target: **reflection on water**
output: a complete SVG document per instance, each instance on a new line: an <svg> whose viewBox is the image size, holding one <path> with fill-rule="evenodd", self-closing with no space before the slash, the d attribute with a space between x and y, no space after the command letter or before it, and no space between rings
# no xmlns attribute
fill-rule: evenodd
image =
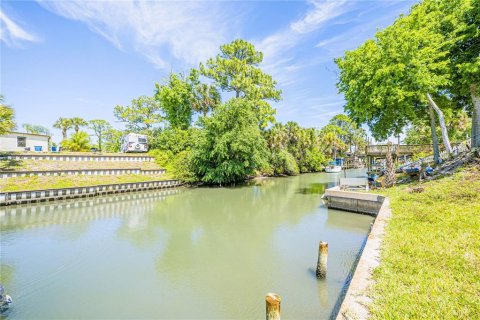
<svg viewBox="0 0 480 320"><path fill-rule="evenodd" d="M326 209L320 197L325 188L336 182L337 175L309 174L290 178L261 179L233 188L206 188L154 191L0 209L2 279L7 269L11 272L8 290L16 302L8 318L250 318L264 318L264 294L273 291L282 295L282 317L287 318L329 318L372 221L372 217ZM326 280L316 280L314 271L320 239L330 243L329 272Z"/></svg>

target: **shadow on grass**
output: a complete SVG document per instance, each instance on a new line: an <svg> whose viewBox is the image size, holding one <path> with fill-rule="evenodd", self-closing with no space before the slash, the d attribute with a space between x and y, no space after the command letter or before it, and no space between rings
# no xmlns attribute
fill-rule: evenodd
<svg viewBox="0 0 480 320"><path fill-rule="evenodd" d="M22 167L23 162L21 160L7 159L4 159L0 160L0 171L13 171Z"/></svg>

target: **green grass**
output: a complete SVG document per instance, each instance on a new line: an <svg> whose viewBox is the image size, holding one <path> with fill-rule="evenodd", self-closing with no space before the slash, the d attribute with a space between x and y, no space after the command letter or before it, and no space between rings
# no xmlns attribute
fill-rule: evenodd
<svg viewBox="0 0 480 320"><path fill-rule="evenodd" d="M130 174L128 175L124 175L86 176L82 175L60 176L41 176L8 178L0 179L0 191L5 192L29 190L63 188L108 184L129 183L138 182L162 180L167 180L172 178L167 174L159 175L140 175Z"/></svg>
<svg viewBox="0 0 480 320"><path fill-rule="evenodd" d="M405 186L400 186L380 192L390 197L393 216L387 226L381 256L381 263L374 273L375 284L371 294L374 300L371 310L373 319L480 319L480 166L472 166L443 179ZM411 188L420 185L425 189L420 193L411 193Z"/></svg>
<svg viewBox="0 0 480 320"><path fill-rule="evenodd" d="M59 170L70 170L93 169L121 169L140 168L145 170L150 169L160 169L160 166L154 162L137 162L115 161L80 161L76 162L66 161L44 160L12 160L0 159L0 171L28 171Z"/></svg>

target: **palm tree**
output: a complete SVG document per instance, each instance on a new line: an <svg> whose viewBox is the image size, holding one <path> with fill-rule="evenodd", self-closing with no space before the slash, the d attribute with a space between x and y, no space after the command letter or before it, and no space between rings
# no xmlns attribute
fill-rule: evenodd
<svg viewBox="0 0 480 320"><path fill-rule="evenodd" d="M288 133L285 127L285 126L280 123L276 123L276 124L272 126L272 128L266 131L265 134L267 142L268 145L271 150L280 150L286 148L289 140Z"/></svg>
<svg viewBox="0 0 480 320"><path fill-rule="evenodd" d="M331 150L330 154L334 160L337 156L337 152L345 149L347 145L345 143L340 137L346 133L338 126L331 124L326 125L321 131L320 135L321 143L325 146L324 151Z"/></svg>
<svg viewBox="0 0 480 320"><path fill-rule="evenodd" d="M214 110L220 103L220 94L215 86L203 83L201 83L195 86L192 108L196 111L201 112L205 117L210 110Z"/></svg>
<svg viewBox="0 0 480 320"><path fill-rule="evenodd" d="M75 117L70 119L75 132L76 133L78 133L80 128L80 127L84 127L88 125L88 122L85 120L79 117Z"/></svg>
<svg viewBox="0 0 480 320"><path fill-rule="evenodd" d="M64 148L70 151L77 152L81 152L88 151L90 148L90 137L87 132L82 131L77 132L79 133L75 133L70 137L72 138L62 141L62 148Z"/></svg>
<svg viewBox="0 0 480 320"><path fill-rule="evenodd" d="M53 127L61 130L62 132L62 134L63 140L67 139L67 131L73 127L72 119L60 117L54 124Z"/></svg>

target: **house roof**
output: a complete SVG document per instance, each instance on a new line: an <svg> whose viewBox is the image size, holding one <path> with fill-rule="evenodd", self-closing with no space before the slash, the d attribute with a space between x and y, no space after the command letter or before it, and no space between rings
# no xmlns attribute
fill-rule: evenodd
<svg viewBox="0 0 480 320"><path fill-rule="evenodd" d="M37 136L48 137L50 140L51 136L43 134L28 133L24 132L13 132L13 131L6 134L11 134L24 135Z"/></svg>

